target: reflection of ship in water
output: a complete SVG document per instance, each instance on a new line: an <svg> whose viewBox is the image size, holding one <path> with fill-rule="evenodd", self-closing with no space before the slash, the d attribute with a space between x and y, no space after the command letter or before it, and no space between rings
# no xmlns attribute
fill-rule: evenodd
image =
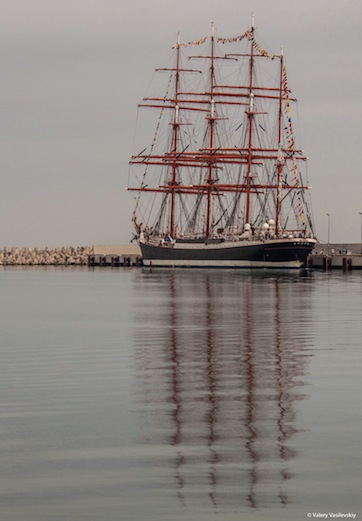
<svg viewBox="0 0 362 521"><path fill-rule="evenodd" d="M239 505L255 508L275 504L284 505L291 502L288 492L288 483L293 477L293 459L297 453L293 446L293 436L299 429L296 419L295 402L305 397L300 390L307 361L307 332L299 325L307 320L310 312L305 297L310 287L308 280L296 275L287 279L284 275L249 276L245 274L206 272L202 273L165 273L145 274L148 283L139 282L146 305L141 307L139 319L142 325L137 334L137 359L141 372L143 403L158 424L151 436L153 443L164 445L172 461L173 473L179 499L185 505L206 500L216 507Z"/></svg>

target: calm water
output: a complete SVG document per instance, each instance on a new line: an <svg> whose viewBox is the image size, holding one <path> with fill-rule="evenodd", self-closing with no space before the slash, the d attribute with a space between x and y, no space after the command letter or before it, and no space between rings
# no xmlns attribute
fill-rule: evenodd
<svg viewBox="0 0 362 521"><path fill-rule="evenodd" d="M362 517L361 478L362 273L254 273L231 271L150 271L115 269L6 268L0 270L1 296L0 435L0 519L6 521L94 521L212 521L308 519L307 514L316 512L355 513Z"/></svg>

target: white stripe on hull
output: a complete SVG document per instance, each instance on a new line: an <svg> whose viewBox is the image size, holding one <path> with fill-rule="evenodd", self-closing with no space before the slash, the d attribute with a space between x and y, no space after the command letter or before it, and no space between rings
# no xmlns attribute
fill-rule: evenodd
<svg viewBox="0 0 362 521"><path fill-rule="evenodd" d="M273 262L263 261L241 260L227 260L223 261L213 260L214 261L206 260L170 260L154 259L152 260L144 259L142 264L146 267L175 267L222 268L262 268L285 269L299 269L304 265L300 260L286 261L277 261Z"/></svg>

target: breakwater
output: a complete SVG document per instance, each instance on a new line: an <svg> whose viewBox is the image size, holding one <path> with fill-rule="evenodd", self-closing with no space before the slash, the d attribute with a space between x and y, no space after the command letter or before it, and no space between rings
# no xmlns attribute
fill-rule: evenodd
<svg viewBox="0 0 362 521"><path fill-rule="evenodd" d="M0 251L0 265L30 265L87 265L89 257L92 251L92 247L61 247L49 248L47 247L43 249L38 248L24 247L20 248L16 247L9 248L5 247Z"/></svg>

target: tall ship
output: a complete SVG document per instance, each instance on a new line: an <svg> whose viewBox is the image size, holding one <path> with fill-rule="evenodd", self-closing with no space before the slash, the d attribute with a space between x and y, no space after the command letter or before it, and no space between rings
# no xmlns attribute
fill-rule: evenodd
<svg viewBox="0 0 362 521"><path fill-rule="evenodd" d="M297 101L289 87L284 53L273 54L259 45L255 26L253 22L243 34L228 38L218 37L213 23L210 36L182 44L179 34L173 47L172 61L156 71L159 76L155 94L144 98L139 107L149 109L153 116L154 132L149 145L132 157L128 189L133 193L135 205L132 219L145 266L161 267L290 268L299 269L306 266L308 256L316 244L306 168L307 156L297 146L293 128L294 112ZM149 120L142 127L142 133L149 124Z"/></svg>

